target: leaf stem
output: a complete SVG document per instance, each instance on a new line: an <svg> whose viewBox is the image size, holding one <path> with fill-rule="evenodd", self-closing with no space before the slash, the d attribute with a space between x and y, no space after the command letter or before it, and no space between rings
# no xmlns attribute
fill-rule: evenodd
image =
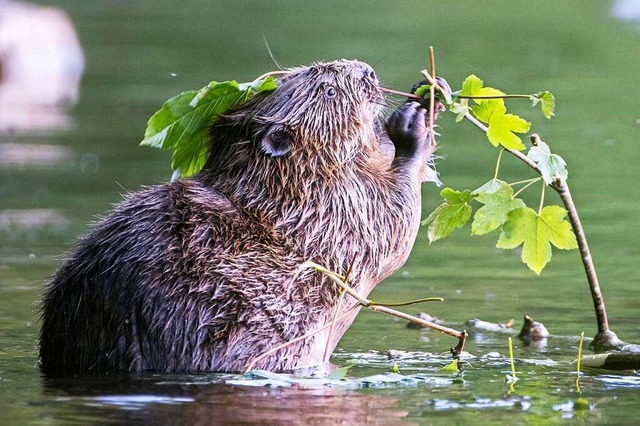
<svg viewBox="0 0 640 426"><path fill-rule="evenodd" d="M493 178L494 181L497 180L498 175L502 157L502 155L504 151L504 149L501 149L499 152L497 160Z"/></svg>
<svg viewBox="0 0 640 426"><path fill-rule="evenodd" d="M541 193L541 197L538 211L538 215L539 217L541 213L544 206L545 197L546 183L543 181Z"/></svg>
<svg viewBox="0 0 640 426"><path fill-rule="evenodd" d="M515 192L512 198L513 199L515 199L519 194L538 181L542 179L540 178L533 178L535 179L530 179L528 183L517 191L518 192ZM520 182L524 182L526 181L522 181Z"/></svg>
<svg viewBox="0 0 640 426"><path fill-rule="evenodd" d="M535 182L541 179L540 177L536 177L538 178L534 178L518 181L508 184L511 186L513 186L526 183Z"/></svg>
<svg viewBox="0 0 640 426"><path fill-rule="evenodd" d="M263 74L256 78L254 81L259 81L267 78L271 76L285 75L289 72L287 71L282 70L279 70L275 71L271 71Z"/></svg>
<svg viewBox="0 0 640 426"><path fill-rule="evenodd" d="M458 95L454 96L460 99L519 99L531 99L532 95L515 94L493 95L482 96L466 95Z"/></svg>

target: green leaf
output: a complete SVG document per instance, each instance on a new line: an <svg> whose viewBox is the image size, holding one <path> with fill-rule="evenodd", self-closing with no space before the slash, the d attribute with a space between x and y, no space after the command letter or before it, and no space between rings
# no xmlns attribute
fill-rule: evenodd
<svg viewBox="0 0 640 426"><path fill-rule="evenodd" d="M473 191L473 194L477 196L483 194L492 194L496 192L502 188L503 184L507 183L503 181L498 179L492 179Z"/></svg>
<svg viewBox="0 0 640 426"><path fill-rule="evenodd" d="M498 248L513 249L523 244L521 259L524 263L538 275L550 260L552 255L551 250L551 244L560 249L572 249L577 247L577 243L569 222L563 219L567 212L559 206L548 206L543 208L539 216L533 209L526 207L513 210L508 214L508 220L503 226L497 245Z"/></svg>
<svg viewBox="0 0 640 426"><path fill-rule="evenodd" d="M483 185L483 187L491 188L491 192L481 192L477 193L476 200L485 205L476 211L472 225L472 235L483 235L493 231L503 225L507 220L509 212L516 209L526 207L524 201L517 198L513 199L513 189L506 182L495 180Z"/></svg>
<svg viewBox="0 0 640 426"><path fill-rule="evenodd" d="M349 369L353 367L353 365L346 365L348 366L339 367L335 368L327 377L328 379L341 380L345 379Z"/></svg>
<svg viewBox="0 0 640 426"><path fill-rule="evenodd" d="M490 142L495 146L499 144L508 149L521 150L526 149L520 138L514 133L526 133L530 127L530 123L521 118L516 115L510 114L505 114L500 116L493 115L490 120L487 132L487 136Z"/></svg>
<svg viewBox="0 0 640 426"><path fill-rule="evenodd" d="M421 224L428 225L427 235L430 243L447 236L456 229L464 225L471 217L472 209L469 203L474 197L470 190L456 191L450 188L444 188L440 194L445 201L436 208Z"/></svg>
<svg viewBox="0 0 640 426"><path fill-rule="evenodd" d="M524 133L528 131L531 124L516 115L506 113L506 107L503 99L474 99L475 104L471 109L476 118L484 123L488 124L487 135L490 142L495 146L501 145L508 149L523 150L526 149L521 140L515 133ZM504 92L494 88L483 86L483 81L473 74L463 80L462 89L459 95L464 96L481 97L486 96L503 96ZM462 111L462 107L458 107L456 111L459 119Z"/></svg>
<svg viewBox="0 0 640 426"><path fill-rule="evenodd" d="M207 129L216 118L227 111L232 107L247 100L258 92L275 90L277 82L272 76L263 80L240 84L235 81L217 82L213 81L198 91L189 91L173 97L166 101L160 109L148 121L143 140L140 145L153 147L172 151L172 157L171 166L175 173L184 176L190 176L198 172L205 164L209 155L207 141Z"/></svg>
<svg viewBox="0 0 640 426"><path fill-rule="evenodd" d="M440 371L448 373L456 373L460 372L458 365L458 360L454 359L452 362L441 368L440 367Z"/></svg>
<svg viewBox="0 0 640 426"><path fill-rule="evenodd" d="M555 98L552 92L544 91L531 95L532 105L534 108L540 102L543 115L548 119L555 115L554 113L555 107Z"/></svg>
<svg viewBox="0 0 640 426"><path fill-rule="evenodd" d="M430 94L431 84L422 85L415 89L414 93L415 95L427 100L430 98ZM438 100L446 105L452 105L453 101L451 93L444 91L437 90L435 95Z"/></svg>
<svg viewBox="0 0 640 426"><path fill-rule="evenodd" d="M493 116L498 117L505 115L506 111L506 107L502 99L496 99L494 100L485 100L480 102L476 105L472 107L472 111L475 116L481 121L488 124Z"/></svg>
<svg viewBox="0 0 640 426"><path fill-rule="evenodd" d="M414 93L415 95L423 98L430 93L430 85L426 84L427 85L422 85L417 88L416 89Z"/></svg>
<svg viewBox="0 0 640 426"><path fill-rule="evenodd" d="M464 96L472 96L476 97L491 96L503 96L504 92L494 88L490 87L483 87L483 80L474 75L470 75L463 81L462 85L462 89L459 95ZM477 103L479 103L483 100L477 99L479 100L473 100Z"/></svg>
<svg viewBox="0 0 640 426"><path fill-rule="evenodd" d="M187 91L171 98L164 103L161 109L154 113L147 123L147 127L145 131L144 138L140 145L164 149L168 149L171 145L166 143L167 139L166 137L172 123L174 123L181 117L190 112L192 108L189 105L198 92L196 91Z"/></svg>
<svg viewBox="0 0 640 426"><path fill-rule="evenodd" d="M524 133L528 131L530 127L530 123L515 115L506 113L506 108L502 99L484 100L477 105L472 107L473 114L480 120L488 124L487 135L490 142L495 146L501 145L508 149L523 150L525 147L520 138L514 133Z"/></svg>
<svg viewBox="0 0 640 426"><path fill-rule="evenodd" d="M456 114L455 122L459 122L464 118L466 114L470 112L470 108L468 105L468 99L462 99L461 102L453 102L450 107L450 111Z"/></svg>
<svg viewBox="0 0 640 426"><path fill-rule="evenodd" d="M566 162L561 156L551 153L550 148L545 142L539 141L536 146L533 146L529 151L527 155L530 159L536 163L544 180L548 185L552 183L555 178L559 178L566 180L568 176L568 172L566 168Z"/></svg>

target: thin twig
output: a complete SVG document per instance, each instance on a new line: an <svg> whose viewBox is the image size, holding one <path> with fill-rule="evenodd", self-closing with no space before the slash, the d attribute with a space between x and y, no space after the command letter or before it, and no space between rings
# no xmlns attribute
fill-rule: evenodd
<svg viewBox="0 0 640 426"><path fill-rule="evenodd" d="M323 358L323 362L327 362L330 356L329 349L333 335L334 328L336 323L337 323L336 318L339 314L342 307L342 303L344 299L345 292L341 290L340 294L334 317L330 326L324 353ZM355 260L355 256L354 259L351 263L344 277L344 283L347 284L350 278L356 258Z"/></svg>
<svg viewBox="0 0 640 426"><path fill-rule="evenodd" d="M343 290L348 294L357 300L359 304L372 310L384 313L404 319L420 325L424 327L431 328L458 339L463 343L467 336L466 332L462 332L427 321L421 319L414 316L403 313L384 306L377 305L373 302L362 296L345 283L340 275L322 266L310 261L308 261L298 267L302 269L311 268L327 276ZM457 345L461 349L464 343Z"/></svg>
<svg viewBox="0 0 640 426"><path fill-rule="evenodd" d="M437 83L436 85L430 85L429 113L429 125L430 145L435 147L436 143L435 132L434 127L435 123L435 88L437 87ZM431 74L435 80L436 72L435 59L433 46L429 46L430 60L430 68Z"/></svg>
<svg viewBox="0 0 640 426"><path fill-rule="evenodd" d="M265 73L261 75L253 81L259 81L267 78L271 76L284 75L285 75L289 72L287 71L280 70L276 71L272 71Z"/></svg>
<svg viewBox="0 0 640 426"><path fill-rule="evenodd" d="M421 100L422 98L421 97L414 94L397 90L388 88L381 88L382 91L390 94L395 95L401 96L417 100Z"/></svg>
<svg viewBox="0 0 640 426"><path fill-rule="evenodd" d="M384 313L395 317L403 319L427 328L433 329L442 333L458 339L462 339L466 338L465 332L460 332L456 330L431 322L422 319L387 307L373 304L366 307L373 311Z"/></svg>
<svg viewBox="0 0 640 426"><path fill-rule="evenodd" d="M397 307L408 306L418 304L426 302L439 301L444 301L444 299L439 297L429 297L425 298L417 299L405 302L389 303L378 302L370 301L372 307L373 306Z"/></svg>
<svg viewBox="0 0 640 426"><path fill-rule="evenodd" d="M337 305L335 309L335 313L331 321L328 333L327 340L325 344L325 349L323 355L323 362L327 362L330 355L329 350L335 327L340 311L342 307L342 303L344 299L345 292L340 290L340 296L339 296Z"/></svg>
<svg viewBox="0 0 640 426"><path fill-rule="evenodd" d="M311 331L274 347L264 352L252 359L252 360L245 369L245 373L252 370L258 362L284 348L297 342L308 338L323 331L331 326L331 322L317 329ZM352 306L343 314L338 317L335 321L340 321L346 318L351 314L357 309L361 307L361 303L357 303Z"/></svg>

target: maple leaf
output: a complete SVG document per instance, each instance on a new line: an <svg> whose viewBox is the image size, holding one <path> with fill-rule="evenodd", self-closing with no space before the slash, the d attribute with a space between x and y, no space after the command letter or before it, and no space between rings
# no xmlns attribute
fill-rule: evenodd
<svg viewBox="0 0 640 426"><path fill-rule="evenodd" d="M468 99L462 99L461 102L453 102L450 107L450 111L456 114L455 122L459 122L464 118L466 114L470 112L470 108L468 105Z"/></svg>
<svg viewBox="0 0 640 426"><path fill-rule="evenodd" d="M461 96L472 96L476 97L491 96L503 96L505 93L497 89L490 87L483 87L483 80L472 74L465 79L462 84L462 89L460 93ZM479 103L483 100L480 99L474 99L474 102Z"/></svg>
<svg viewBox="0 0 640 426"><path fill-rule="evenodd" d="M566 168L566 162L561 156L551 153L549 145L542 141L538 141L536 146L533 146L529 151L527 155L530 159L536 163L538 168L540 171L544 181L549 185L557 177L567 180L568 172Z"/></svg>
<svg viewBox="0 0 640 426"><path fill-rule="evenodd" d="M532 107L535 107L540 102L543 115L548 119L555 115L554 113L555 107L555 97L550 91L544 91L531 95L530 99L532 100Z"/></svg>
<svg viewBox="0 0 640 426"><path fill-rule="evenodd" d="M577 242L569 222L563 219L567 213L565 209L558 206L546 206L538 215L533 209L526 207L513 210L508 214L508 220L503 226L497 245L498 248L511 249L523 245L521 260L538 275L542 270L550 260L552 255L551 244L560 249L573 249L577 247Z"/></svg>
<svg viewBox="0 0 640 426"><path fill-rule="evenodd" d="M501 145L507 149L524 150L525 147L520 138L514 133L524 133L528 131L530 127L530 123L516 115L506 113L506 107L502 99L497 99L493 100L484 100L477 105L472 107L473 114L480 120L488 124L487 135L490 142L495 146Z"/></svg>
<svg viewBox="0 0 640 426"><path fill-rule="evenodd" d="M445 201L436 208L422 223L422 225L428 225L427 235L430 243L447 236L456 229L464 225L471 217L472 209L469 203L474 197L470 190L461 191L456 191L450 188L444 188L440 194Z"/></svg>
<svg viewBox="0 0 640 426"><path fill-rule="evenodd" d="M174 171L174 176L188 177L200 171L209 157L208 128L214 120L232 107L249 99L257 93L275 90L278 81L272 77L248 83L240 83L233 81L218 82L213 81L201 89L184 92L167 100L157 112L148 121L143 140L140 145L153 147L172 151L171 165Z"/></svg>
<svg viewBox="0 0 640 426"><path fill-rule="evenodd" d="M493 231L501 226L507 221L509 212L526 206L523 200L517 198L513 199L513 190L511 186L504 181L494 180L476 190L476 200L485 205L476 211L472 225L472 235L483 235ZM478 192L483 188L487 188L489 191Z"/></svg>

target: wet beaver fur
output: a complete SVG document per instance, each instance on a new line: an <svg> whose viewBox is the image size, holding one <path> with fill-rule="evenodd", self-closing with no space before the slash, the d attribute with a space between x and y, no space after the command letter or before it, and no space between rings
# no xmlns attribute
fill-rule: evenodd
<svg viewBox="0 0 640 426"><path fill-rule="evenodd" d="M202 171L195 177L148 188L129 195L78 244L48 284L43 297L40 354L42 372L51 375L127 371L190 372L242 372L259 354L327 324L334 315L339 293L334 284L317 272L297 268L308 259L341 273L352 267L350 284L364 296L405 262L414 243L421 215L421 185L428 173L433 149L428 137L426 110L414 101L402 104L385 123L382 113L386 103L373 68L362 62L341 60L288 70L273 93L261 93L222 118L211 126L210 158ZM333 349L355 317L355 311L340 322L329 340L328 330L296 342L258 361L253 368L279 371L320 364ZM348 298L341 312L353 305Z"/></svg>

